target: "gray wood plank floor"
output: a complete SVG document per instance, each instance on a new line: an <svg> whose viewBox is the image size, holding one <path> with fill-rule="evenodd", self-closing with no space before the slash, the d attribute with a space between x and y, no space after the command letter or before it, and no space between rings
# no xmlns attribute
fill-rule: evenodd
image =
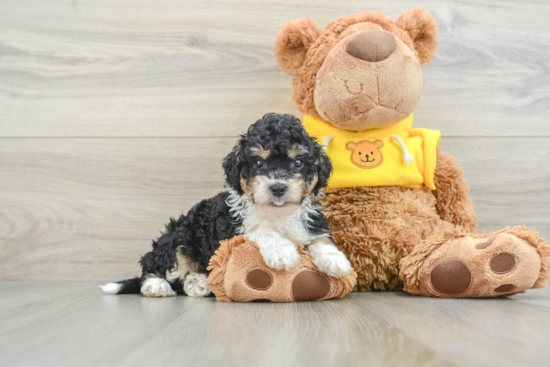
<svg viewBox="0 0 550 367"><path fill-rule="evenodd" d="M149 366L172 365L195 366L504 366L547 366L550 359L550 289L535 290L508 299L452 300L417 297L400 292L376 293L351 293L342 300L291 304L233 303L217 303L214 298L177 297L165 299L151 299L136 295L115 296L102 294L94 284L77 282L1 282L0 290L0 366Z"/></svg>

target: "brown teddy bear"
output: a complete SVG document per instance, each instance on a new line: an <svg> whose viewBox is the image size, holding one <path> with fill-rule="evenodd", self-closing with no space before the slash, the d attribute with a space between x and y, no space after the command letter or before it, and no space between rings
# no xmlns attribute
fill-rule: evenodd
<svg viewBox="0 0 550 367"><path fill-rule="evenodd" d="M452 158L441 153L438 148L440 131L412 128L412 113L420 98L422 89L422 65L433 57L437 46L437 26L432 16L420 8L404 12L396 21L382 14L370 12L347 16L328 23L324 31L311 19L298 19L285 24L276 39L274 53L280 68L295 78L293 99L303 113L306 130L326 146L334 168L323 203L334 241L340 249L346 253L358 275L356 291L401 289L426 296L449 297L483 297L509 295L546 285L550 277L550 247L537 231L520 226L491 233L476 234L477 222L461 167Z"/></svg>

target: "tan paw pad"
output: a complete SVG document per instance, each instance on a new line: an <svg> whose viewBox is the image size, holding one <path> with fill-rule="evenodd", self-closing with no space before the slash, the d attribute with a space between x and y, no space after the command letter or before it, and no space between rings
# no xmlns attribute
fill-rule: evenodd
<svg viewBox="0 0 550 367"><path fill-rule="evenodd" d="M269 272L265 270L259 269L254 269L249 271L246 277L245 281L248 286L254 289L259 290L266 290L270 288L273 283L273 275Z"/></svg>
<svg viewBox="0 0 550 367"><path fill-rule="evenodd" d="M296 302L303 301L311 301L320 299L328 295L331 290L331 285L327 277L320 273L312 270L303 270L294 277L291 288L292 293L292 297Z"/></svg>
<svg viewBox="0 0 550 367"><path fill-rule="evenodd" d="M513 254L506 252L501 252L503 253L498 253L491 258L490 263L490 267L493 272L497 274L503 274L508 273L512 271L516 268L517 263L516 258Z"/></svg>
<svg viewBox="0 0 550 367"><path fill-rule="evenodd" d="M500 293L506 293L514 291L517 288L512 284L506 284L495 288L495 292Z"/></svg>
<svg viewBox="0 0 550 367"><path fill-rule="evenodd" d="M475 249L476 249L480 250L485 249L490 246L493 242L492 240L489 240L478 243L475 245Z"/></svg>
<svg viewBox="0 0 550 367"><path fill-rule="evenodd" d="M430 271L429 280L430 285L436 293L448 296L454 296L462 294L468 291L472 283L472 276L470 271L466 265L460 261L455 259L445 259L435 264Z"/></svg>

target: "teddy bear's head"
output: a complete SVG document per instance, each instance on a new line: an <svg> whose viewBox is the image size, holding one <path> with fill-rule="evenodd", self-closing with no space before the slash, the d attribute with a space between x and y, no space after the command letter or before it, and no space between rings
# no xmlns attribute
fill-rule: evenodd
<svg viewBox="0 0 550 367"><path fill-rule="evenodd" d="M437 28L434 18L422 9L413 9L404 13L395 21L381 13L367 12L348 16L328 23L323 32L313 20L307 18L294 20L285 24L277 36L274 50L276 59L281 69L294 77L294 91L293 98L302 112L312 115L342 129L358 131L391 125L404 119L410 115L420 99L422 88L422 64L433 58L437 45Z"/></svg>

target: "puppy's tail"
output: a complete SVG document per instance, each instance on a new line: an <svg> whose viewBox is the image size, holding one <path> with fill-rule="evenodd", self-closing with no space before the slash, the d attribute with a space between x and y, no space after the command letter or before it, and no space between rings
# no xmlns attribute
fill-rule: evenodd
<svg viewBox="0 0 550 367"><path fill-rule="evenodd" d="M140 294L141 280L138 276L135 278L129 279L121 281L114 283L107 283L109 284L99 286L105 293L114 294Z"/></svg>

